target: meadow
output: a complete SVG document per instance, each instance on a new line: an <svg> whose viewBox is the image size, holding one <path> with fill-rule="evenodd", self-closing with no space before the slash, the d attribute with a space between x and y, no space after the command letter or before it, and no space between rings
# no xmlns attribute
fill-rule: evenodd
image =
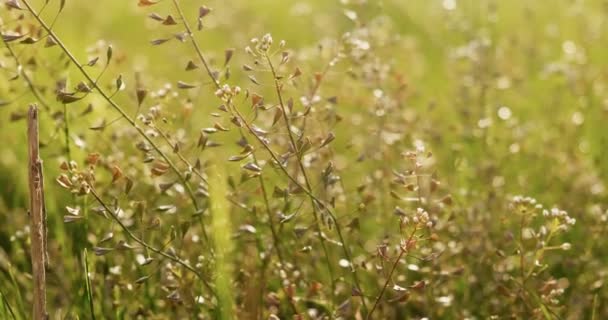
<svg viewBox="0 0 608 320"><path fill-rule="evenodd" d="M608 222L608 2L601 0L510 1L488 0L109 0L0 0L0 319L31 319L34 301L28 177L27 116L30 104L38 107L47 222L46 309L52 319L608 319L608 247L604 244Z"/></svg>

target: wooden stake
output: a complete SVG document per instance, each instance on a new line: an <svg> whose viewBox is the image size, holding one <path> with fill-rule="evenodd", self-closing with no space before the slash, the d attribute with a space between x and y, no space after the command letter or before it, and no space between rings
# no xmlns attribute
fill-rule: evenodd
<svg viewBox="0 0 608 320"><path fill-rule="evenodd" d="M34 287L33 296L33 320L47 319L46 304L46 279L45 268L47 264L46 229L46 212L44 202L44 188L42 168L42 161L39 156L38 110L36 105L30 105L28 116L28 141L30 206L31 255L32 265L32 271Z"/></svg>

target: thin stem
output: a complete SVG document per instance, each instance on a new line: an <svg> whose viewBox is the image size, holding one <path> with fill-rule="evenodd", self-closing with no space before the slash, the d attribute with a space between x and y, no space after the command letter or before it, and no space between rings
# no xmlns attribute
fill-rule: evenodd
<svg viewBox="0 0 608 320"><path fill-rule="evenodd" d="M195 168L179 151L173 151L183 163L188 166L189 170L193 172L207 185L207 181L200 171ZM170 139L161 129L154 125L153 127L161 136L165 140L169 146L174 147L172 144ZM204 238L207 243L209 243L209 239L205 228L202 227L202 233ZM203 220L202 212L201 215L201 226L205 226L204 225Z"/></svg>
<svg viewBox="0 0 608 320"><path fill-rule="evenodd" d="M46 111L50 110L49 106L41 95L35 87L32 80L25 71L21 71L20 73L23 78L27 84L29 89ZM3 42L12 58L13 58L18 68L22 66L20 62L18 57L8 43L3 39Z"/></svg>
<svg viewBox="0 0 608 320"><path fill-rule="evenodd" d="M11 306L6 296L0 288L0 296L2 296L2 299L3 303L6 307L11 315L13 320L15 320L17 319L12 307Z"/></svg>
<svg viewBox="0 0 608 320"><path fill-rule="evenodd" d="M177 257L169 254L159 249L158 249L147 243L138 237L118 218L113 210L103 201L99 195L91 185L89 185L90 189L90 192L97 201L104 209L105 211L109 213L115 222L120 226L127 236L139 244L147 249L176 263L182 266L194 274L198 278L199 278L206 288L214 295L216 295L214 290L201 273L191 266L188 263Z"/></svg>
<svg viewBox="0 0 608 320"><path fill-rule="evenodd" d="M393 265L386 281L380 293L377 297L370 311L367 315L366 319L370 320L372 316L383 296L388 286L392 279L395 270L399 262L407 251L407 246L412 240L417 230L416 226L405 243L405 247L401 246L399 255L393 264Z"/></svg>
<svg viewBox="0 0 608 320"><path fill-rule="evenodd" d="M64 126L64 135L66 147L66 153L68 161L69 164L72 160L70 144L70 135L69 122L68 115L67 106L65 103L63 106Z"/></svg>
<svg viewBox="0 0 608 320"><path fill-rule="evenodd" d="M197 175L203 182L207 183L207 180L202 173L191 164L180 151L174 151L174 152L183 163L189 167L195 175ZM167 134L161 130L158 126L154 125L153 127L167 143L167 144L173 148L174 146L171 140Z"/></svg>
<svg viewBox="0 0 608 320"><path fill-rule="evenodd" d="M281 269L285 268L286 265L280 247L280 241L270 207L267 190L263 179L262 175L258 175L259 184L262 191L265 206L273 239L275 249L278 258L281 265ZM287 295L287 291L283 285L281 286L286 296L290 306L294 314L299 314L292 298ZM257 157L256 159L254 155L254 164L258 165Z"/></svg>
<svg viewBox="0 0 608 320"><path fill-rule="evenodd" d="M291 125L282 94L280 81L273 64L269 56L265 54L266 59L270 68L274 79L276 92L283 117L285 126L294 152L297 154L296 158L307 188L308 194L312 195L312 186L311 184L303 163L301 159L295 139L291 130ZM345 256L352 266L352 259L346 243L342 234L340 224L334 215L327 209L328 213L333 221ZM319 234L321 237L321 232L317 215L317 207L315 204L315 198L311 197L311 202ZM362 293L362 289L356 271L353 267L352 270L353 280L357 289ZM367 311L367 307L363 294L361 299L364 311ZM325 246L323 240L321 245ZM329 256L327 256L327 257L329 261Z"/></svg>
<svg viewBox="0 0 608 320"><path fill-rule="evenodd" d="M186 31L189 35L190 41L196 52L200 60L203 65L206 72L212 80L212 81L216 88L220 88L219 82L214 75L198 44L194 38L192 30L184 14L178 1L176 0L172 0Z"/></svg>
<svg viewBox="0 0 608 320"><path fill-rule="evenodd" d="M296 156L296 160L304 178L306 186L306 189L312 192L312 188L301 159L295 139L291 130L291 125L282 97L280 84L274 67L268 55L264 54L272 73L279 102L285 125L293 151ZM311 204L315 225L326 260L332 286L332 297L335 292L336 285L328 249L324 239L320 225L317 208L315 200L311 198ZM350 258L347 259L351 262Z"/></svg>
<svg viewBox="0 0 608 320"><path fill-rule="evenodd" d="M91 280L89 274L88 256L86 248L85 248L83 252L84 263L85 271L85 275L87 299L89 303L89 309L91 317L92 320L96 320L94 309L94 304L92 290Z"/></svg>

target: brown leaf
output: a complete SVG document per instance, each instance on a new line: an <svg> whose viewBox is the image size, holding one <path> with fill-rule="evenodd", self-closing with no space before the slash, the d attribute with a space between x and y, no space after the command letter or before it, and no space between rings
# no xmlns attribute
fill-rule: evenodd
<svg viewBox="0 0 608 320"><path fill-rule="evenodd" d="M262 103L263 103L263 97L255 93L252 93L251 96L252 105L253 107L257 106Z"/></svg>
<svg viewBox="0 0 608 320"><path fill-rule="evenodd" d="M24 40L20 41L20 43L25 44L33 44L39 41L40 40L35 38L29 37L25 38Z"/></svg>
<svg viewBox="0 0 608 320"><path fill-rule="evenodd" d="M147 94L147 90L142 88L138 88L140 89L136 89L137 100L138 102L138 106L141 106Z"/></svg>
<svg viewBox="0 0 608 320"><path fill-rule="evenodd" d="M90 153L92 154L88 154L87 158L85 160L86 163L90 165L96 165L98 161L100 158L100 154L98 153Z"/></svg>
<svg viewBox="0 0 608 320"><path fill-rule="evenodd" d="M46 48L51 47L57 45L57 43L53 36L48 35L46 39L45 45L44 47Z"/></svg>
<svg viewBox="0 0 608 320"><path fill-rule="evenodd" d="M335 134L332 132L330 132L327 137L323 140L320 147L323 147L332 142L335 138Z"/></svg>
<svg viewBox="0 0 608 320"><path fill-rule="evenodd" d="M111 169L112 173L112 183L114 183L118 180L123 176L123 173L121 169L117 165L113 165Z"/></svg>
<svg viewBox="0 0 608 320"><path fill-rule="evenodd" d="M299 67L296 67L295 71L294 72L290 77L290 79L296 78L297 77L301 75L302 73Z"/></svg>
<svg viewBox="0 0 608 320"><path fill-rule="evenodd" d="M6 2L7 7L18 10L22 10L22 8L18 0L10 0Z"/></svg>
<svg viewBox="0 0 608 320"><path fill-rule="evenodd" d="M72 94L63 92L59 92L57 95L57 100L64 104L69 104L75 102L76 102L82 99L82 97L77 97Z"/></svg>
<svg viewBox="0 0 608 320"><path fill-rule="evenodd" d="M138 6L142 7L147 6L151 6L156 4L158 3L153 1L147 0L139 0Z"/></svg>
<svg viewBox="0 0 608 320"><path fill-rule="evenodd" d="M168 15L164 20L162 23L164 25L176 25L177 23L174 18L170 15Z"/></svg>
<svg viewBox="0 0 608 320"><path fill-rule="evenodd" d="M56 180L59 185L64 188L68 189L72 187L73 185L71 181L67 175L63 174L56 179Z"/></svg>
<svg viewBox="0 0 608 320"><path fill-rule="evenodd" d="M210 13L211 11L211 9L205 6L201 6L199 9L199 19L204 17Z"/></svg>
<svg viewBox="0 0 608 320"><path fill-rule="evenodd" d="M158 176L160 176L168 172L168 171L170 167L166 162L159 160L158 160L154 162L154 163L151 171L153 175Z"/></svg>
<svg viewBox="0 0 608 320"><path fill-rule="evenodd" d="M225 57L224 66L226 66L230 61L233 55L235 50L234 48L230 48L230 49L225 50Z"/></svg>

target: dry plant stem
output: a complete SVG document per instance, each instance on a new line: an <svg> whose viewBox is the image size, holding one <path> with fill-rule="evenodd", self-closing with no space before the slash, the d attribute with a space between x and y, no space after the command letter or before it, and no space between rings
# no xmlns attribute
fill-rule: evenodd
<svg viewBox="0 0 608 320"><path fill-rule="evenodd" d="M207 180L206 179L199 170L195 169L193 165L178 151L174 151L180 160L191 170L206 184L207 184ZM153 128L160 134L170 147L174 147L173 146L170 139L161 129L154 125L153 124ZM203 237L208 244L209 242L209 238L207 234L206 229L202 227L202 231ZM202 219L201 222L201 227L202 225L203 227ZM201 212L201 219L203 217Z"/></svg>
<svg viewBox="0 0 608 320"><path fill-rule="evenodd" d="M48 317L46 310L46 273L45 266L47 265L46 238L46 215L44 203L44 198L42 166L42 161L39 156L38 112L36 105L30 105L28 116L28 150L29 160L28 167L29 175L31 234L31 251L33 286L33 319L37 320L44 319Z"/></svg>
<svg viewBox="0 0 608 320"><path fill-rule="evenodd" d="M392 267L387 279L380 293L377 297L372 308L368 314L367 317L368 320L371 319L372 316L383 296L388 286L392 279L395 270L399 262L402 258L408 251L407 247L405 248L401 247L400 252ZM416 226L405 243L406 246L411 242L417 230Z"/></svg>
<svg viewBox="0 0 608 320"><path fill-rule="evenodd" d="M299 153L295 139L291 130L291 126L285 105L281 90L281 85L275 69L269 56L265 55L267 61L271 69L275 84L275 87L286 129L293 149L296 154L298 165L304 178L307 190L310 196L312 193L312 187ZM342 234L340 225L334 214L327 208L328 213L333 221L345 256L351 265L352 261L349 250ZM356 270L352 267L352 275L355 286L362 296L362 304L365 312L367 308ZM312 204L315 221L321 239L324 239L322 237L318 219L317 207L314 202L319 201L312 197L311 198L311 204ZM325 252L326 250L324 240L322 242ZM326 256L329 258L326 252Z"/></svg>
<svg viewBox="0 0 608 320"><path fill-rule="evenodd" d="M74 56L67 48L61 40L55 34L36 12L27 0L22 1L29 11L48 34L56 41L58 45L69 58L76 66L81 73L93 86L104 99L147 141L172 169L184 185L188 193L196 212L200 210L193 191L184 176L170 159L154 142L151 138L147 136L143 129L137 125L133 119L115 102L107 94L89 74L82 66ZM205 226L202 223L201 228L205 230Z"/></svg>
<svg viewBox="0 0 608 320"><path fill-rule="evenodd" d="M322 71L320 80L315 82L315 84L310 93L308 97L308 104L309 102L308 108L312 108L312 101L316 95L320 88L322 83L330 69L332 65L332 61L335 59L330 59L330 60L326 65ZM306 130L308 117L304 117L303 120L302 127L301 131L303 135Z"/></svg>
<svg viewBox="0 0 608 320"><path fill-rule="evenodd" d="M180 151L174 151L174 152L183 163L189 167L192 171L196 175L205 183L207 183L207 179L203 176L201 172L194 167L185 157ZM161 130L158 126L154 125L153 127L161 136L167 143L167 144L172 147L175 145L173 145L171 140L164 131Z"/></svg>
<svg viewBox="0 0 608 320"><path fill-rule="evenodd" d="M296 160L304 178L307 190L309 190L312 194L312 188L300 157L295 139L291 131L291 125L282 99L281 88L273 65L268 55L264 55L271 69L279 101L279 103L288 135ZM318 217L317 207L313 198L311 198L311 208L312 206L315 227L317 232L326 261L327 266L330 277L332 288L332 297L335 292L336 286L333 269L331 265L331 261L325 240L323 236ZM357 289L361 291L358 285L357 284ZM352 261L348 257L349 262ZM346 244L342 243L343 247Z"/></svg>
<svg viewBox="0 0 608 320"><path fill-rule="evenodd" d="M190 41L196 52L200 60L203 65L206 72L209 76L213 82L216 88L220 88L220 85L217 79L214 77L209 65L202 52L198 44L194 38L192 30L188 23L186 18L182 10L178 0L172 0L174 5L185 28L191 41Z"/></svg>
<svg viewBox="0 0 608 320"><path fill-rule="evenodd" d="M25 71L21 71L20 73L23 78L26 82L28 86L28 87L32 93L38 101L44 108L45 110L49 111L50 109L49 105L46 102L35 87L32 80L29 77ZM18 57L10 45L3 39L3 42L12 58L13 58L18 68L21 64Z"/></svg>
<svg viewBox="0 0 608 320"><path fill-rule="evenodd" d="M275 222L274 222L268 198L268 194L265 185L262 175L258 175L259 184L262 191L265 207L268 216L269 222L270 227L273 239L275 250L280 263L281 263L281 268L285 268L286 264L281 251L280 244L280 239L276 230ZM287 294L287 291L283 285L281 285L283 290L286 295L288 302L294 314L298 314L297 308L294 303L292 298ZM257 157L256 159L254 155L254 161L257 166L258 164Z"/></svg>
<svg viewBox="0 0 608 320"><path fill-rule="evenodd" d="M204 67L206 72L213 82L216 88L220 88L219 82L217 80L214 76L201 50L193 36L193 34L185 16L182 10L178 0L172 0L175 7L190 38L192 44L200 60ZM259 142L261 142L264 147L270 154L277 163L281 169L287 176L291 180L303 189L310 196L312 201L320 202L312 193L310 188L305 188L294 178L287 171L281 164L278 158L266 143L259 138L245 120L245 118L232 106L240 119L246 125L249 132L254 135ZM349 253L341 233L340 228L334 215L328 210L329 214L336 225L336 229L340 238L346 258L352 263ZM353 269L353 277L358 290L362 292L355 269ZM326 255L328 257L322 236L320 230L318 230ZM284 113L285 112L284 103L280 102ZM362 299L363 306L366 309L365 299ZM288 128L293 145L293 137L291 137L291 132ZM332 285L335 285L334 280L332 274ZM273 69L273 73L276 82L276 75ZM316 207L313 202L313 211ZM297 149L294 143L294 150L298 150ZM301 161L297 161L301 164Z"/></svg>
<svg viewBox="0 0 608 320"><path fill-rule="evenodd" d="M89 185L90 189L90 192L99 204L110 214L113 219L121 228L125 232L127 236L145 248L176 263L182 266L194 274L198 278L200 279L203 284L211 294L215 296L216 294L215 292L209 283L203 276L201 273L191 266L188 263L177 257L169 254L159 249L158 249L147 243L138 237L129 229L122 222L115 214L115 212L103 201L99 195L91 185Z"/></svg>

